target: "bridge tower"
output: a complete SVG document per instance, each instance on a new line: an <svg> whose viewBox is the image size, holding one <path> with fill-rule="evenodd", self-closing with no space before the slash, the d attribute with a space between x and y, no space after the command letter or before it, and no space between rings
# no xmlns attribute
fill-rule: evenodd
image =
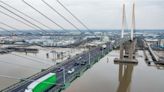
<svg viewBox="0 0 164 92"><path fill-rule="evenodd" d="M136 43L137 42L134 35L135 29L135 0L133 0L132 9L132 18L131 16L132 20L131 24L130 39L128 40L124 40L128 38L125 36L124 35L126 20L126 9L125 0L123 0L122 9L122 25L121 34L121 38L122 42L121 40L120 51L120 57L115 59L114 62L117 63L137 63L139 62L135 59L136 47L135 49Z"/></svg>

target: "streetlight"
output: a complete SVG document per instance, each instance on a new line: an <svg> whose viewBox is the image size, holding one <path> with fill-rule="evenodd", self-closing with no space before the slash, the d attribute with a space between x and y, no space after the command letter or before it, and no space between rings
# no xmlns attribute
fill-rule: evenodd
<svg viewBox="0 0 164 92"><path fill-rule="evenodd" d="M91 65L90 54L90 50L89 53L89 67Z"/></svg>
<svg viewBox="0 0 164 92"><path fill-rule="evenodd" d="M63 65L62 70L63 68L63 80L64 86L66 84L66 80L65 76L66 78L65 73L65 67Z"/></svg>
<svg viewBox="0 0 164 92"><path fill-rule="evenodd" d="M89 68L91 64L91 56L90 49L90 45L89 47L89 53L88 51L89 58L88 63L89 61Z"/></svg>
<svg viewBox="0 0 164 92"><path fill-rule="evenodd" d="M102 55L103 57L103 49L105 48L101 47L102 49L101 48Z"/></svg>

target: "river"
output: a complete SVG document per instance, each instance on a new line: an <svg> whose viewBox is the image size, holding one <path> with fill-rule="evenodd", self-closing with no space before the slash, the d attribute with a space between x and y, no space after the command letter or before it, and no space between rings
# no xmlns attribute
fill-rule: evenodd
<svg viewBox="0 0 164 92"><path fill-rule="evenodd" d="M7 87L20 81L20 79L28 78L28 77L33 75L41 71L41 69L45 69L49 68L49 67L54 65L58 62L61 62L67 59L69 55L71 57L72 57L83 52L84 50L85 49L74 48L70 49L70 48L49 48L35 47L31 47L33 48L37 48L39 49L39 53L35 54L33 53L25 53L13 52L9 54L1 54L0 57L0 90L1 90ZM52 50L58 52L64 52L63 57L64 58L57 58L57 55L51 52ZM48 58L46 56L47 53L49 53Z"/></svg>
<svg viewBox="0 0 164 92"><path fill-rule="evenodd" d="M137 54L138 65L130 64L114 64L113 59L114 61L114 58L119 56L119 52L117 51L113 51L111 52L103 58L91 68L84 73L83 75L71 83L70 87L69 87L63 92L164 92L164 87L163 89L164 81L163 82L164 75L163 66L158 66L151 64L153 65L149 66L146 63L145 64L143 51L138 51Z"/></svg>

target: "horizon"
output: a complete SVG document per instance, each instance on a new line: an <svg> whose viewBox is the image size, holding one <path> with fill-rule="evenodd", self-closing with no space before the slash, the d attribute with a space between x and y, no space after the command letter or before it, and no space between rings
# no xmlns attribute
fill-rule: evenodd
<svg viewBox="0 0 164 92"><path fill-rule="evenodd" d="M121 4L121 0L89 0L91 1L85 0L60 0L64 5L84 23L91 29L96 30L120 29L121 29L121 15L122 17L121 10ZM162 0L136 0L136 29L164 29L164 16L164 10L163 12L164 1ZM50 28L58 30L59 28L46 19L35 11L29 7L20 0L1 0L8 4L26 14L50 27ZM26 1L46 15L54 21L58 23L63 27L66 29L70 30L74 29L71 25L64 20L58 15L49 8L40 0L24 0ZM74 18L70 16L70 14L61 7L56 1L52 0L47 0L48 3L52 5L55 9L63 15L75 25L80 29L86 29L80 25ZM0 22L3 22L19 29L25 30L26 29L32 29L0 13L1 20ZM126 13L127 19L127 28L129 28L130 30L131 24L131 2L130 0L126 0L126 9L127 15ZM36 24L38 24L26 17L12 9L8 7L7 8L18 14L23 16L25 18ZM15 16L1 7L0 6L1 10L2 11L13 16ZM11 29L3 25L0 25L2 27L9 29ZM42 29L47 29L40 25L39 25ZM2 2L1 5L5 6Z"/></svg>

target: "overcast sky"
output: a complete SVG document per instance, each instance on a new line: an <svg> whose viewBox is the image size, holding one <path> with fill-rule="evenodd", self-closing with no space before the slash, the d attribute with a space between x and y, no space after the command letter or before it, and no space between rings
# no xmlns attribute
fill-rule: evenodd
<svg viewBox="0 0 164 92"><path fill-rule="evenodd" d="M65 6L91 29L120 29L121 27L121 1L123 0L60 0ZM139 29L163 29L164 27L164 0L136 0L136 28ZM25 4L20 0L1 0L8 4L9 4L23 12L43 23L48 26L54 29L60 29L60 28L56 26L56 25L49 21ZM24 0L26 1L33 5L34 7L38 9L43 13L66 29L74 29L70 24L65 21L48 7L40 0ZM44 0L51 5L56 9L63 15L78 27L81 29L86 29L78 23L75 19L56 2L56 0ZM17 28L18 29L33 29L29 27L4 15L0 13L0 21L9 25ZM131 6L132 0L127 0L126 3L127 20L128 26L126 26L130 28L131 18ZM17 17L12 14L0 7L0 10L15 17ZM0 27L7 28L7 27L1 24L0 23ZM40 25L31 20L29 20L38 25ZM0 5L6 6L4 4L0 3ZM43 28L45 27L41 26L39 26ZM17 11L11 10L15 12ZM22 14L16 13L20 15ZM27 19L25 16L23 17Z"/></svg>

